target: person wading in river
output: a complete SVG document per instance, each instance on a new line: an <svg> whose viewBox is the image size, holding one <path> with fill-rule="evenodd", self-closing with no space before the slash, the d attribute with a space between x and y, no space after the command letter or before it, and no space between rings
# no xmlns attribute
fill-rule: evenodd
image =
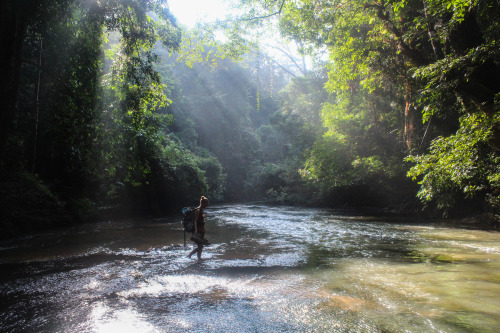
<svg viewBox="0 0 500 333"><path fill-rule="evenodd" d="M197 253L198 260L202 259L201 258L202 252L204 245L209 245L210 243L204 238L205 232L205 220L204 222L205 217L204 212L203 214L204 209L208 207L209 203L208 199L203 195L200 200L200 205L196 209L194 213L195 214L194 219L195 223L194 224L195 229L193 233L191 239L196 245L195 249L191 251L188 256L190 259L193 254Z"/></svg>

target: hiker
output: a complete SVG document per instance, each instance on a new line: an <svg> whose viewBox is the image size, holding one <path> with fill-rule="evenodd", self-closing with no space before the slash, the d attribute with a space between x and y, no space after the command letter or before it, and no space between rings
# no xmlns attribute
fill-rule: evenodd
<svg viewBox="0 0 500 333"><path fill-rule="evenodd" d="M204 219L205 217L204 212L203 214L204 209L208 207L209 203L208 199L203 195L200 200L200 205L196 209L194 213L194 232L191 238L196 244L196 248L190 252L188 256L190 259L193 254L197 253L198 260L202 259L201 258L202 252L204 245L209 245L208 241L204 238L205 230L205 226L204 228L205 223Z"/></svg>

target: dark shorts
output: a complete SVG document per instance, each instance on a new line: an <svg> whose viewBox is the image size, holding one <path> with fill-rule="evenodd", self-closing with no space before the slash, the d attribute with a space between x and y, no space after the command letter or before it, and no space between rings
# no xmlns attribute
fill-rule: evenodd
<svg viewBox="0 0 500 333"><path fill-rule="evenodd" d="M193 233L190 239L198 245L203 245L204 243L204 234L203 232L199 232L197 233Z"/></svg>

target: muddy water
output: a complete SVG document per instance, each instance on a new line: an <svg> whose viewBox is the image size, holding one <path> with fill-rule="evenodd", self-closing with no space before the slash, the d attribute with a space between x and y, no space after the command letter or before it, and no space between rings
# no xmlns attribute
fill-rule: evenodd
<svg viewBox="0 0 500 333"><path fill-rule="evenodd" d="M423 225L407 220L355 216L336 211L243 205L211 208L207 212L207 237L214 244L206 248L202 262L185 257L192 246L184 247L182 230L177 218L154 220L105 222L80 226L66 230L0 243L0 332L363 332L498 332L500 328L500 233L456 228L439 224Z"/></svg>

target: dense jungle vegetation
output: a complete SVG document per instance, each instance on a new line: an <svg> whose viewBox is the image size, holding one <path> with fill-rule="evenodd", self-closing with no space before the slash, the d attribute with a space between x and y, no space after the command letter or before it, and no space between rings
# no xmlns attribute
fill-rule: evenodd
<svg viewBox="0 0 500 333"><path fill-rule="evenodd" d="M26 232L112 214L145 214L158 216L195 202L202 193L216 202L259 201L297 205L318 205L330 207L378 207L398 212L422 212L452 216L487 214L494 219L500 209L500 2L476 0L296 0L234 1L239 13L231 19L190 29L178 25L169 11L167 0L112 0L90 1L66 0L9 0L1 2L1 60L0 212L5 235ZM313 66L306 67L300 56L289 56L289 61L277 61L258 41L272 23L285 41L297 45L300 54L314 58ZM228 36L223 42L214 38L218 29Z"/></svg>

